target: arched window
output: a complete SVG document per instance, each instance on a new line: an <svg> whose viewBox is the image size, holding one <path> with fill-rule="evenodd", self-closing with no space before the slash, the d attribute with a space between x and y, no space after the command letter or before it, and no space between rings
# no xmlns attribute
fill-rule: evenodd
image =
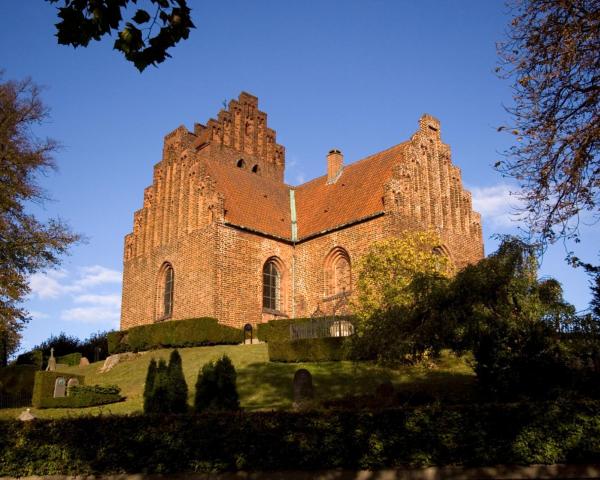
<svg viewBox="0 0 600 480"><path fill-rule="evenodd" d="M167 265L164 270L163 275L163 281L164 283L162 301L162 318L167 318L172 315L173 305L174 283L174 271L171 265Z"/></svg>
<svg viewBox="0 0 600 480"><path fill-rule="evenodd" d="M259 172L259 168L258 164L255 164L252 168L252 170L250 170L254 173L258 173Z"/></svg>
<svg viewBox="0 0 600 480"><path fill-rule="evenodd" d="M324 266L325 282L324 295L327 297L350 292L352 288L351 279L351 267L350 258L346 250L337 246L327 255Z"/></svg>
<svg viewBox="0 0 600 480"><path fill-rule="evenodd" d="M273 310L279 311L281 307L281 274L274 260L268 260L263 267L263 308Z"/></svg>
<svg viewBox="0 0 600 480"><path fill-rule="evenodd" d="M245 168L246 164L244 160L245 159L239 159L237 163L237 167L240 168Z"/></svg>

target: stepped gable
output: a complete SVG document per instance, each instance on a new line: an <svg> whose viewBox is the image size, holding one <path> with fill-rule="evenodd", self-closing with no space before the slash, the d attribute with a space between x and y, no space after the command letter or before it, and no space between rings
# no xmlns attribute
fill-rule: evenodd
<svg viewBox="0 0 600 480"><path fill-rule="evenodd" d="M291 235L291 224L289 191L290 187L280 182L266 178L238 168L212 161L206 161L206 171L210 178L215 181L216 189L224 196L224 221L229 224L281 238L289 240Z"/></svg>
<svg viewBox="0 0 600 480"><path fill-rule="evenodd" d="M333 183L329 182L327 175L319 177L296 188L296 203L298 219L298 231L300 239L347 224L379 214L384 212L383 196L386 182L392 177L394 166L403 160L405 142L348 165L344 167L338 180Z"/></svg>

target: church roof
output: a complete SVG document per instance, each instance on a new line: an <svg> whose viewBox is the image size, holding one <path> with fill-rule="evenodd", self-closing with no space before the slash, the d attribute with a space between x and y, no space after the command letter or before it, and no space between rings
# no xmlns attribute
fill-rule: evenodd
<svg viewBox="0 0 600 480"><path fill-rule="evenodd" d="M378 214L383 212L383 205L384 185L391 178L393 166L401 161L403 157L403 144L399 144L386 150L345 166L341 175L334 183L327 183L327 175L322 176L296 187L296 205L298 220L298 233L300 239L307 237Z"/></svg>
<svg viewBox="0 0 600 480"><path fill-rule="evenodd" d="M292 241L292 217L290 203L290 190L295 190L295 207L299 240L339 227L383 213L384 184L391 178L394 165L402 161L404 144L400 144L346 166L336 182L328 183L325 175L293 188L281 182L260 176L246 170L208 160L206 162L208 175L216 182L217 188L224 196L225 221L230 224L250 230Z"/></svg>

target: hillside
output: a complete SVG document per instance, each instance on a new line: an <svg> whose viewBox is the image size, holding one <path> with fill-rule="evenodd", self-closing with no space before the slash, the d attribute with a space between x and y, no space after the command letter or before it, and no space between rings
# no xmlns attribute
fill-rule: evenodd
<svg viewBox="0 0 600 480"><path fill-rule="evenodd" d="M189 390L189 404L193 402L194 388L199 370L203 364L226 353L232 360L238 373L238 388L242 407L246 410L287 409L292 406L292 378L297 368L306 368L312 373L315 386L316 400L321 401L339 398L349 395L372 394L380 383L388 379L400 390L409 393L426 392L434 396L462 396L470 392L474 379L473 372L464 359L457 358L449 353L444 355L433 368L422 366L387 369L368 362L333 362L294 364L272 363L268 361L266 344L250 345L201 347L180 349L184 372ZM58 409L32 410L36 416L42 418L84 414L127 414L142 410L142 393L148 364L151 358L168 360L171 349L144 352L134 359L118 365L108 372L98 373L104 362L94 363L86 367L70 367L66 370L85 375L85 382L89 385L98 384L102 385L117 384L128 399L122 403L84 409ZM0 418L15 417L22 409L0 410Z"/></svg>

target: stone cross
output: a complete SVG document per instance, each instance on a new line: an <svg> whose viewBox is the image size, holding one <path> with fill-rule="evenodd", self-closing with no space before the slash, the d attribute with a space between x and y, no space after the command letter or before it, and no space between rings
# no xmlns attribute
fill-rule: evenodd
<svg viewBox="0 0 600 480"><path fill-rule="evenodd" d="M56 371L56 360L54 356L54 348L51 348L51 353L46 370L47 371Z"/></svg>
<svg viewBox="0 0 600 480"><path fill-rule="evenodd" d="M314 389L312 381L312 376L308 370L304 369L298 369L295 373L293 381L293 407L297 409L305 408L311 404L314 398Z"/></svg>

